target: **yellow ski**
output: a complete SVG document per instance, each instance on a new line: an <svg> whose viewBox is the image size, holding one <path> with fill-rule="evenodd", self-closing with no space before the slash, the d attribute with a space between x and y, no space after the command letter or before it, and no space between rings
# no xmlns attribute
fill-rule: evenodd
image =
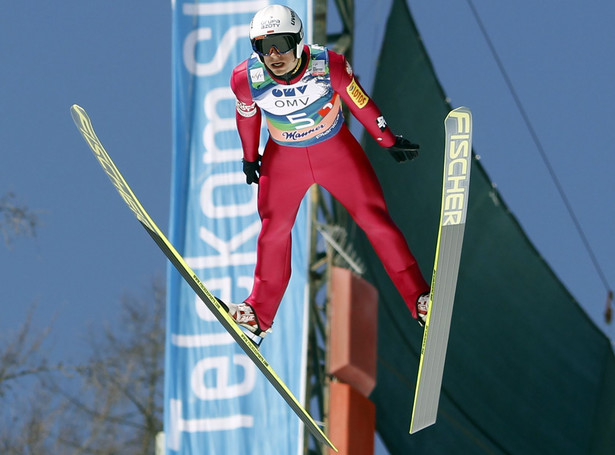
<svg viewBox="0 0 615 455"><path fill-rule="evenodd" d="M445 133L446 139L441 214L432 280L428 314L425 325L410 428L410 433L414 433L436 422L437 413L457 282L466 218L469 193L472 152L472 118L470 110L463 106L450 112L445 119Z"/></svg>
<svg viewBox="0 0 615 455"><path fill-rule="evenodd" d="M200 280L196 274L189 266L150 217L128 185L106 151L95 133L90 119L85 110L77 105L72 105L71 110L71 115L77 127L113 184L125 202L151 237L174 266L203 302L263 374L315 437L320 442L337 451L335 447L312 418L302 406L268 363L254 344L233 321L221 305Z"/></svg>

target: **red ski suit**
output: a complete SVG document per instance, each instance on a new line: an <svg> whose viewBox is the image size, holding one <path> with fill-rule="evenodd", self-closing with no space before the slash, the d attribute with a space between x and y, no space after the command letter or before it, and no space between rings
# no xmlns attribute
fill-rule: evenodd
<svg viewBox="0 0 615 455"><path fill-rule="evenodd" d="M263 153L259 179L258 208L262 226L257 245L257 259L252 293L245 301L253 307L263 331L271 326L290 278L291 270L291 231L301 200L311 185L317 182L345 207L358 225L363 229L393 282L416 319L416 299L429 288L402 234L389 215L379 182L362 148L343 122L340 97L375 140L385 147L393 146L395 138L374 102L368 97L353 76L352 69L343 56L318 46L304 46L302 66L297 75L287 81L275 77L254 54L234 69L231 80L231 87L237 99L237 125L246 162L259 160L258 150L262 110L265 114L270 135Z"/></svg>

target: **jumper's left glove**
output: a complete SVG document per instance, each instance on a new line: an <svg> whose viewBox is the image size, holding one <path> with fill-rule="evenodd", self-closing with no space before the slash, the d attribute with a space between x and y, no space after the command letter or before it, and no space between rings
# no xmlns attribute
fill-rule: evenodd
<svg viewBox="0 0 615 455"><path fill-rule="evenodd" d="M253 161L248 161L243 158L243 171L246 176L246 183L249 184L254 183L259 184L260 165L259 160Z"/></svg>
<svg viewBox="0 0 615 455"><path fill-rule="evenodd" d="M418 150L420 147L419 145L413 143L407 139L401 136L396 136L396 140L394 145L388 148L389 151L393 158L398 162L402 162L409 161L415 159L418 155Z"/></svg>

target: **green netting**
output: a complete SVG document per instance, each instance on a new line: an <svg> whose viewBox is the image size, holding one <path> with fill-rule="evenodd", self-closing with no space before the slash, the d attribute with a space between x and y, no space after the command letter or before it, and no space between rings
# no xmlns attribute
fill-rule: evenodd
<svg viewBox="0 0 615 455"><path fill-rule="evenodd" d="M615 454L615 360L610 342L593 324L537 252L499 196L479 162L474 159L468 220L437 424L412 436L408 433L422 331L413 321L363 234L354 226L348 225L356 247L369 269L365 277L380 290L378 384L371 397L377 407L377 428L391 454ZM395 0L388 23L373 95L394 130L421 144L421 158L409 164L399 165L370 138L366 138L366 150L381 180L391 213L405 234L426 278L431 275L439 214L443 152L443 119L450 108L420 40L405 1ZM401 47L386 43L405 43Z"/></svg>

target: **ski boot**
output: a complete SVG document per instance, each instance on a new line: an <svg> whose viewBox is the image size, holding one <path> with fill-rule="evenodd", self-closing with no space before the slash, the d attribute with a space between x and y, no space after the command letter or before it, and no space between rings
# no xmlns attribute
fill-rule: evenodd
<svg viewBox="0 0 615 455"><path fill-rule="evenodd" d="M424 327L427 317L429 306L429 292L420 295L417 300L416 304L417 312L417 320L420 326Z"/></svg>
<svg viewBox="0 0 615 455"><path fill-rule="evenodd" d="M266 335L272 331L271 328L263 331L260 327L257 316L252 307L252 306L244 302L240 304L225 303L219 299L217 299L220 304L225 308L226 308L229 315L238 325L249 331L246 334L251 341L255 343L258 348Z"/></svg>

